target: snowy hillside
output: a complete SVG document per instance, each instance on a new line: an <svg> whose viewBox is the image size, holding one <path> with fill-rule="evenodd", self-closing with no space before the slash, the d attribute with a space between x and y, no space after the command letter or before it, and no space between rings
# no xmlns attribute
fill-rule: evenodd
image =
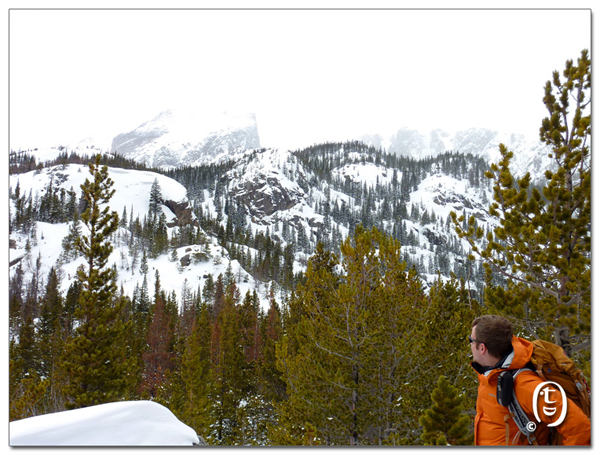
<svg viewBox="0 0 600 455"><path fill-rule="evenodd" d="M347 164L333 171L333 176L343 179L348 179L354 182L359 182L370 187L375 186L377 183L382 184L390 184L392 177L392 172L386 167L370 163L358 164L355 163L351 164Z"/></svg>
<svg viewBox="0 0 600 455"><path fill-rule="evenodd" d="M128 401L111 403L32 417L16 421L10 422L10 446L164 446L189 446L201 444L193 429L179 421L168 409L154 402L146 401Z"/></svg>
<svg viewBox="0 0 600 455"><path fill-rule="evenodd" d="M162 190L163 200L186 201L186 189L181 185L165 176L157 173L141 171L134 171L116 168L109 168L109 176L114 182L115 193L110 202L111 209L116 211L120 216L125 208L129 216L144 218L148 210L151 185L156 178ZM41 196L46 189L48 183L52 181L54 186L68 190L80 191L80 187L86 179L90 179L89 168L84 165L69 164L65 166L57 166L23 174L10 176L10 186L15 187L18 183L23 191L32 191L34 196L37 194ZM163 207L168 219L172 219L175 215L167 208Z"/></svg>
<svg viewBox="0 0 600 455"><path fill-rule="evenodd" d="M201 287L210 273L215 279L220 274L225 274L228 269L238 278L241 295L260 287L235 259L230 262L228 252L219 245L216 238L207 234L206 245L186 245L175 248L177 254L163 254L155 258L149 258L147 280L150 296L154 291L155 271L159 271L163 289L181 295L183 286L189 291ZM123 214L130 220L144 220L148 212L151 188L156 179L161 189L162 197L165 202L161 207L168 224L174 226L166 228L170 238L180 229L176 224L178 216L168 207L187 206L189 202L186 196L186 189L179 183L161 174L144 171L109 168L109 176L114 182L115 191L109 206L123 219ZM51 267L59 267L62 271L61 291L66 293L76 274L76 270L84 262L82 257L68 262L62 258L63 250L62 241L68 235L69 223L42 222L38 220L33 241L26 235L16 232L11 233L10 263L12 274L19 263L24 268L26 280L36 271L42 276L46 277ZM57 166L27 173L10 176L10 186L13 192L18 186L21 194L30 195L33 200L40 200L52 184L52 191L57 193L72 190L80 197L80 185L90 176L87 166L71 164L64 166ZM144 278L140 270L141 256L130 248L131 233L127 226L121 226L113 238L113 252L108 263L117 265L118 285L130 297L136 288L142 285ZM189 260L197 253L202 255L202 261ZM11 200L11 215L15 215L15 202Z"/></svg>
<svg viewBox="0 0 600 455"><path fill-rule="evenodd" d="M231 168L218 176L215 191L203 190L202 202L196 202L203 212L221 216L223 226L230 223L245 230L267 234L284 246L291 245L295 251L295 272L302 270L319 240L335 252L357 222L369 226L373 224L400 239L408 262L419 267L425 282L433 282L437 277L436 269L445 268L444 276L456 267L462 267L469 248L467 244L458 241L452 225L448 223L450 211L475 216L482 226L490 228L492 222L487 213L491 191L481 174L486 167L482 160L472 163L467 159L442 156L418 164L418 171L393 167L371 155L376 152L356 143L318 146L301 153L270 149L248 151L231 157ZM452 166L452 160L469 171L457 175L441 170L445 166ZM483 181L473 182L473 175ZM440 265L440 257L448 262Z"/></svg>
<svg viewBox="0 0 600 455"><path fill-rule="evenodd" d="M111 150L129 158L153 167L171 168L179 166L204 164L221 155L228 154L240 149L256 148L260 146L255 114L242 114L205 110L201 108L181 108L164 111L153 119L141 125L132 131L120 134L113 139Z"/></svg>

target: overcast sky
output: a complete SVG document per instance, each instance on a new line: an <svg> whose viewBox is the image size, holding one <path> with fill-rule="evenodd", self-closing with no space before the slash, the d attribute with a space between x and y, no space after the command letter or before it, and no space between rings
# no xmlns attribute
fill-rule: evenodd
<svg viewBox="0 0 600 455"><path fill-rule="evenodd" d="M92 134L109 142L116 134L128 131L171 107L196 105L256 113L262 147L296 148L328 140L344 140L368 133L388 134L405 126L426 131L436 128L451 130L476 127L536 135L545 112L542 102L543 88L554 70L562 70L567 59L576 60L582 49L591 47L591 12L587 10L292 10L11 10L9 15L10 35L9 75L10 145L12 149L73 142Z"/></svg>

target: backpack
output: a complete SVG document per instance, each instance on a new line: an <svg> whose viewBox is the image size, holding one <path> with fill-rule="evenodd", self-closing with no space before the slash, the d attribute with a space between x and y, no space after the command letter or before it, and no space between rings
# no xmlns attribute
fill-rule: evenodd
<svg viewBox="0 0 600 455"><path fill-rule="evenodd" d="M510 413L505 417L506 427L506 442L508 446L509 430L507 420L512 417L520 431L527 439L529 444L537 445L534 434L528 428L529 419L525 414L516 398L513 387L514 379L519 373L528 369L535 371L543 380L555 382L561 386L570 400L579 407L585 415L589 418L591 414L590 390L585 377L583 373L565 353L561 347L553 343L541 340L536 340L532 342L534 349L527 368L503 371L498 378L497 399L499 404L508 407ZM562 445L562 436L553 427L548 444L553 445Z"/></svg>

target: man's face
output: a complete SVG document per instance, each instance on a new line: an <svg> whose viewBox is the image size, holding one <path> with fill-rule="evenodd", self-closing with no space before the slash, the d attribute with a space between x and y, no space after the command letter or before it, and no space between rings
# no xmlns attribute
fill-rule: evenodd
<svg viewBox="0 0 600 455"><path fill-rule="evenodd" d="M481 343L478 343L474 341L470 343L473 359L476 363L480 363L482 359L481 356ZM471 335L471 339L475 340L477 337L476 330L476 326L472 328Z"/></svg>

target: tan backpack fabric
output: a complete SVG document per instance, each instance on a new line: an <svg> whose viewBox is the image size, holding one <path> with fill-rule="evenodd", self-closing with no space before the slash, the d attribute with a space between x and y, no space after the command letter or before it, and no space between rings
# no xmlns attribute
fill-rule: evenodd
<svg viewBox="0 0 600 455"><path fill-rule="evenodd" d="M550 342L540 340L536 340L531 343L534 345L534 350L531 358L531 362L536 369L536 373L545 381L552 381L558 383L564 390L568 398L579 407L589 419L591 416L591 409L590 390L585 377L583 373L570 358L566 356L563 349L559 346ZM562 445L562 438L560 434L555 431L550 443L553 445Z"/></svg>

